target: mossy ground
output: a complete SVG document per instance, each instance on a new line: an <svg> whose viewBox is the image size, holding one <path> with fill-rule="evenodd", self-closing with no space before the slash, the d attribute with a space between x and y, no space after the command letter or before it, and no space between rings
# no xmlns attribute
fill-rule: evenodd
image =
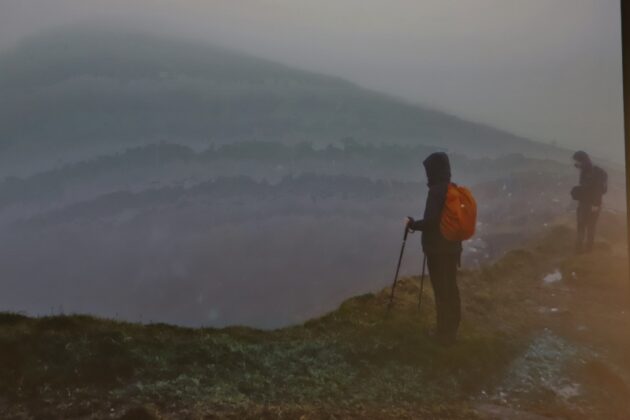
<svg viewBox="0 0 630 420"><path fill-rule="evenodd" d="M617 310L628 303L626 288L627 266L615 228L610 231L593 255L572 257L573 231L559 225L525 248L511 252L495 264L475 271L464 271L460 274L464 319L458 344L441 348L427 335L434 322L431 289L426 285L422 308L418 311L419 278L407 278L400 281L393 310L387 314L388 290L349 299L338 310L298 326L269 331L241 327L190 329L161 324L142 325L77 315L33 318L7 313L0 315L0 408L7 418L289 418L485 418L489 412L477 408L481 402L497 402L487 396L503 382L513 363L542 328L551 328L577 343L605 349L609 358L581 367L581 375L616 393L611 401L595 393L577 407L560 400L525 401L528 412L569 416L590 414L613 402L616 413L630 413L623 401L627 392L625 375L630 369L624 350L629 348L628 336L619 333L629 320ZM541 285L541 276L558 267L567 279L573 279L563 292ZM538 308L561 304L565 312L553 317L541 314ZM573 326L594 323L595 335ZM583 305L586 298L604 300L585 309ZM614 305L615 323L606 322ZM611 374L609 361L623 372ZM611 215L605 226L618 222Z"/></svg>

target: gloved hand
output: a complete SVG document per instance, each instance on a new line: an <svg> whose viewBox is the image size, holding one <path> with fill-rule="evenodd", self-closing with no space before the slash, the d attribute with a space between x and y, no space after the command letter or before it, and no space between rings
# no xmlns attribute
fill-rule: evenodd
<svg viewBox="0 0 630 420"><path fill-rule="evenodd" d="M582 198L582 187L580 186L576 186L572 188L570 193L573 200L580 201Z"/></svg>

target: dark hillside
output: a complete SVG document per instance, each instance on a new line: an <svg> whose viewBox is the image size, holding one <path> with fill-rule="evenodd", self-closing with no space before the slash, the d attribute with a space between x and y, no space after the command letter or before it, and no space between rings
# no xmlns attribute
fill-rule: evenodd
<svg viewBox="0 0 630 420"><path fill-rule="evenodd" d="M491 128L364 89L341 79L315 74L213 46L175 39L167 39L122 28L115 30L95 25L79 25L55 30L33 37L0 56L0 144L5 172L19 159L22 169L45 162L49 165L58 159L67 162L105 152L109 153L136 145L165 141L194 146L242 141L279 141L287 143L310 141L320 145L335 143L348 136L363 142L438 146L473 156L494 156L515 152L536 156L559 156L560 150Z"/></svg>

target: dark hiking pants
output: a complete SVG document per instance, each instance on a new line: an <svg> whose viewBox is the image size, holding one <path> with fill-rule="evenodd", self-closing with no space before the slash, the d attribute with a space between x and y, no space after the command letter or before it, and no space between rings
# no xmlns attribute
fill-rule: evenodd
<svg viewBox="0 0 630 420"><path fill-rule="evenodd" d="M457 283L457 270L460 256L456 254L437 254L435 255L427 255L427 262L431 283L434 291L437 316L437 334L439 338L450 340L455 338L460 321L461 316L460 299Z"/></svg>
<svg viewBox="0 0 630 420"><path fill-rule="evenodd" d="M596 227L599 215L599 211L594 211L592 206L588 205L580 205L577 210L577 231L576 252L591 251L593 247ZM586 241L586 247L584 246Z"/></svg>

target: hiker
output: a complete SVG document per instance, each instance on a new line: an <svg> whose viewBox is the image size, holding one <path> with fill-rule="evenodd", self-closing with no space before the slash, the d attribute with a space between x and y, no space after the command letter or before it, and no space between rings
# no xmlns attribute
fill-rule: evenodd
<svg viewBox="0 0 630 420"><path fill-rule="evenodd" d="M574 200L578 201L577 214L577 228L576 253L591 252L593 247L596 227L602 205L602 197L607 191L607 173L599 167L594 165L586 152L582 151L577 151L573 156L574 166L580 170L579 185L574 187L571 191L571 195ZM583 246L586 239L586 247Z"/></svg>
<svg viewBox="0 0 630 420"><path fill-rule="evenodd" d="M456 280L458 267L462 250L462 242L447 240L443 235L440 228L442 214L451 180L451 171L449 159L446 153L440 152L429 155L423 163L427 177L429 189L423 219L417 221L408 216L405 222L408 229L412 231L422 231L422 247L427 259L427 263L431 283L434 291L437 317L436 339L443 344L454 344L461 317L460 298Z"/></svg>

